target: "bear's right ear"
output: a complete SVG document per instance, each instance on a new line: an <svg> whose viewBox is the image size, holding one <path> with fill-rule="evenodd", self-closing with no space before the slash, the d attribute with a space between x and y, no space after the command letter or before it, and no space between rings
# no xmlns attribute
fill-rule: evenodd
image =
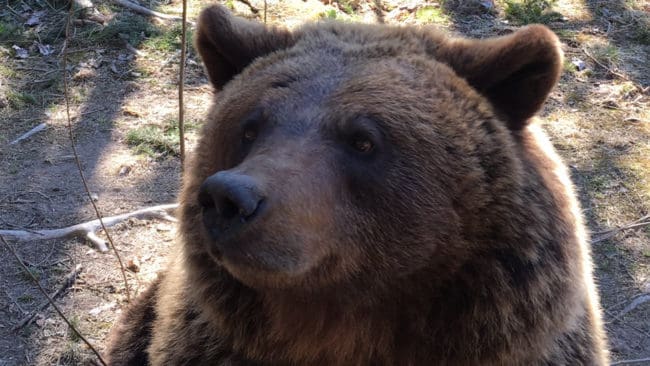
<svg viewBox="0 0 650 366"><path fill-rule="evenodd" d="M460 76L464 78L480 93L487 97L501 116L506 120L510 129L519 130L525 127L531 117L539 110L559 78L562 66L562 54L557 36L544 26L532 25L523 28L507 36L483 40L453 39L442 44L435 50L435 58L449 65Z"/></svg>
<svg viewBox="0 0 650 366"><path fill-rule="evenodd" d="M280 49L290 47L294 42L292 35L288 30L264 25L233 16L224 6L214 5L203 10L199 16L195 44L207 71L210 81L217 90L221 89L224 85L240 72L256 58Z"/></svg>

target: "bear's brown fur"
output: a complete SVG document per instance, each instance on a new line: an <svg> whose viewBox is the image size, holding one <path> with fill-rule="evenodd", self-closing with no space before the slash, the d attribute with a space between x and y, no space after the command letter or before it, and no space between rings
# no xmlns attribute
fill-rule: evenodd
<svg viewBox="0 0 650 366"><path fill-rule="evenodd" d="M231 16L222 6L206 8L199 18L196 44L217 94L182 187L180 227L182 244L163 278L124 314L114 331L108 353L112 364L195 365L607 365L607 354L586 234L567 172L538 127L530 121L558 80L563 58L555 35L542 26L529 26L503 37L485 40L451 39L429 28L320 23L292 31L270 27Z"/></svg>

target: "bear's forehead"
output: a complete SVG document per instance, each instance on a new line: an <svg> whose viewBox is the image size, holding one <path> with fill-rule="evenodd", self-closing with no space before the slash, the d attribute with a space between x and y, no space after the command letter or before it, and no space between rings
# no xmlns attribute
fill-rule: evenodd
<svg viewBox="0 0 650 366"><path fill-rule="evenodd" d="M454 85L449 80L458 78L447 66L426 55L423 47L416 42L404 45L399 37L383 39L364 28L352 33L342 31L338 28L323 27L304 33L293 47L259 59L251 65L243 77L239 78L238 86L231 97L234 101L245 95L256 94L248 108L239 109L238 117L228 120L233 121L243 120L252 110L263 110L273 125L286 127L294 131L304 131L338 124L360 116L370 116L389 121L397 122L411 114L413 109L425 111L442 102L451 110L455 107L443 99L445 92ZM387 122L386 125L397 125L401 130L413 127Z"/></svg>
<svg viewBox="0 0 650 366"><path fill-rule="evenodd" d="M266 85L258 100L258 105L273 114L309 120L315 120L332 113L352 115L357 114L399 113L402 108L413 108L417 105L422 105L420 109L425 110L431 105L443 101L445 92L454 86L449 80L458 78L445 65L422 58L408 57L371 58L366 60L352 57L344 53L332 53L319 51L314 53L306 52L289 53L286 59L270 65L262 73L261 80L250 80L251 85Z"/></svg>

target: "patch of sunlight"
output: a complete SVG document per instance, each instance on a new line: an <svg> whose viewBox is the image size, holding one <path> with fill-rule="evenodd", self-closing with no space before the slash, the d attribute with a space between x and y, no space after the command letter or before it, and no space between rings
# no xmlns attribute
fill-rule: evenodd
<svg viewBox="0 0 650 366"><path fill-rule="evenodd" d="M630 153L623 157L620 162L622 166L629 169L634 176L634 179L629 179L628 183L631 184L633 189L643 198L642 202L645 202L646 209L650 209L650 145L638 147Z"/></svg>
<svg viewBox="0 0 650 366"><path fill-rule="evenodd" d="M541 120L541 123L545 131L547 131L551 136L555 145L562 147L570 147L579 145L585 138L588 132L581 128L579 122L582 118L578 112L572 112L566 109L557 109Z"/></svg>
<svg viewBox="0 0 650 366"><path fill-rule="evenodd" d="M557 0L554 4L554 10L561 14L569 21L573 22L577 21L586 22L593 20L592 14L586 4L584 0Z"/></svg>
<svg viewBox="0 0 650 366"><path fill-rule="evenodd" d="M448 15L445 14L443 10L440 6L434 6L431 5L418 8L415 14L415 16L418 24L438 24L447 25L450 21Z"/></svg>

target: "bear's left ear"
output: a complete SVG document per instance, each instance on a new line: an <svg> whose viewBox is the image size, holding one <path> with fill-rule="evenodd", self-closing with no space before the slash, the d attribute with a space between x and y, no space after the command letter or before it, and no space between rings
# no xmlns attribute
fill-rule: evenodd
<svg viewBox="0 0 650 366"><path fill-rule="evenodd" d="M472 86L489 99L498 112L506 121L511 130L519 130L525 127L529 119L539 110L559 78L562 66L562 53L557 36L546 27L532 24L506 36L484 40L453 39L442 45L435 52L435 58L451 67L460 76L466 79Z"/></svg>
<svg viewBox="0 0 650 366"><path fill-rule="evenodd" d="M214 5L203 10L198 18L197 32L195 43L197 49L205 65L210 81L217 90L221 89L225 84L238 74L256 58L280 49L290 47L294 42L291 32L286 29L267 26L241 18L233 16L224 6Z"/></svg>

